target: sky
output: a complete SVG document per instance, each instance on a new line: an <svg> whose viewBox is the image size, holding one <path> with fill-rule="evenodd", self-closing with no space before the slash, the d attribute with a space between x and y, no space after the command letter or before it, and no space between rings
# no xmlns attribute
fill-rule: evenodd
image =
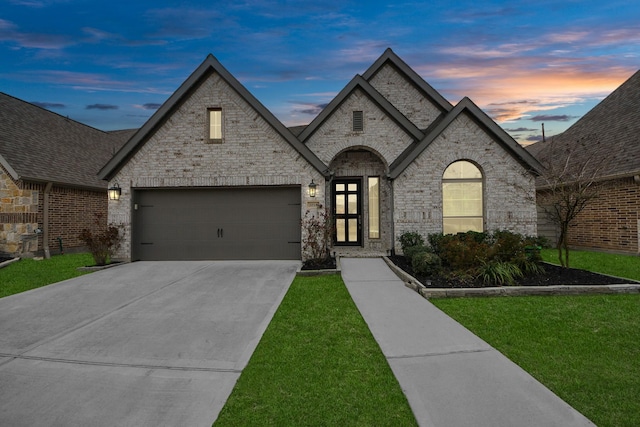
<svg viewBox="0 0 640 427"><path fill-rule="evenodd" d="M138 128L154 113L210 53L287 126L308 124L356 74L362 74L389 47L454 106L466 95L524 146L541 139L543 122L546 137L561 133L640 68L640 2L632 0L445 1L394 1L304 0L272 1L260 0L163 2L158 0L100 1L78 0L0 0L0 91L102 130Z"/></svg>

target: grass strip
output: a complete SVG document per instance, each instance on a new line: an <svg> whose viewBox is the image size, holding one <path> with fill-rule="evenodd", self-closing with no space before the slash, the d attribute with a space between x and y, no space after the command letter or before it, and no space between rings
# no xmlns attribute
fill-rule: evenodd
<svg viewBox="0 0 640 427"><path fill-rule="evenodd" d="M582 251L572 250L570 253L570 267L600 273L627 278L640 281L640 257L632 255L626 255L587 251ZM544 261L559 265L558 257L556 249L542 249L541 254Z"/></svg>
<svg viewBox="0 0 640 427"><path fill-rule="evenodd" d="M297 277L293 283L214 425L219 426L269 425L286 426L336 426L340 425L359 426L415 426L416 421L405 397L386 360L352 300L340 275Z"/></svg>
<svg viewBox="0 0 640 427"><path fill-rule="evenodd" d="M79 254L69 254L52 256L50 259L36 260L26 258L0 269L0 298L18 293L82 275L88 273L79 271L76 268L94 264L92 256L87 253L81 253Z"/></svg>
<svg viewBox="0 0 640 427"><path fill-rule="evenodd" d="M515 362L600 427L639 426L640 422L640 315L640 295L602 295L598 296L491 298L467 298L430 300L437 306Z"/></svg>

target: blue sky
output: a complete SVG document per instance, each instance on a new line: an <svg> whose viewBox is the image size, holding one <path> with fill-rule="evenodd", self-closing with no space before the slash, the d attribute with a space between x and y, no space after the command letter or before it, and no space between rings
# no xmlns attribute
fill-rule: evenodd
<svg viewBox="0 0 640 427"><path fill-rule="evenodd" d="M140 127L205 58L210 52L287 126L306 124L357 74L362 73L389 47L453 104L467 95L522 144L539 139L543 122L547 137L563 131L640 68L640 3L628 0L588 1L447 1L443 0L398 2L333 0L267 1L261 0L164 2L160 1L0 0L0 91L103 130Z"/></svg>

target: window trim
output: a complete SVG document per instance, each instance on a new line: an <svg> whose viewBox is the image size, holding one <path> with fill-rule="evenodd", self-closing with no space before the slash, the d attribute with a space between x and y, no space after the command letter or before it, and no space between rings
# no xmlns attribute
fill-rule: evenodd
<svg viewBox="0 0 640 427"><path fill-rule="evenodd" d="M223 117L222 108L218 107L211 107L207 109L207 117L206 136L206 140L209 143L222 143L224 134ZM220 121L219 128L220 138L211 138L211 131L212 125L211 120L213 112L219 112L220 116Z"/></svg>

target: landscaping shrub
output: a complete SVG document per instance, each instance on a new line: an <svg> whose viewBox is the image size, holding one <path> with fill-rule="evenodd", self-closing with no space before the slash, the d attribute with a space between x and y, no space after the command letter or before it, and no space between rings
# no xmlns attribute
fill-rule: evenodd
<svg viewBox="0 0 640 427"><path fill-rule="evenodd" d="M441 260L436 254L429 252L417 252L411 257L413 271L418 274L429 275L433 275L439 273L441 266Z"/></svg>
<svg viewBox="0 0 640 427"><path fill-rule="evenodd" d="M453 270L468 270L478 265L489 257L489 245L484 242L484 237L478 236L483 233L460 233L456 235L445 235L438 243L439 249L436 253L441 259L444 266L448 267Z"/></svg>
<svg viewBox="0 0 640 427"><path fill-rule="evenodd" d="M331 257L329 248L331 236L333 232L332 217L330 213L319 204L317 214L307 210L301 223L304 230L303 237L303 255L304 259L314 261L318 264Z"/></svg>
<svg viewBox="0 0 640 427"><path fill-rule="evenodd" d="M523 273L517 265L509 262L493 260L491 261L482 263L478 270L477 276L481 282L487 285L502 286L515 284L515 280L523 276Z"/></svg>
<svg viewBox="0 0 640 427"><path fill-rule="evenodd" d="M111 257L120 246L122 238L119 228L111 224L105 229L102 228L102 214L95 214L94 229L83 229L79 236L80 240L84 242L88 248L97 266L101 266L106 265L111 262Z"/></svg>
<svg viewBox="0 0 640 427"><path fill-rule="evenodd" d="M415 232L404 233L399 239L404 246L403 251L407 261L411 263L414 274L432 276L439 275L457 287L480 282L486 285L513 285L516 280L524 276L531 276L544 273L541 261L539 239L504 230L497 230L492 233L467 232L454 235L444 235L440 233L429 234L427 238L429 246L424 246L422 236Z"/></svg>
<svg viewBox="0 0 640 427"><path fill-rule="evenodd" d="M417 246L412 246L405 249L404 249L403 253L407 260L412 260L413 256L419 253L422 253L431 252L430 248L427 247L423 245L415 245Z"/></svg>
<svg viewBox="0 0 640 427"><path fill-rule="evenodd" d="M405 249L415 246L424 246L424 238L417 232L415 231L403 232L398 238L399 243L400 241L401 248L403 253L405 253Z"/></svg>

